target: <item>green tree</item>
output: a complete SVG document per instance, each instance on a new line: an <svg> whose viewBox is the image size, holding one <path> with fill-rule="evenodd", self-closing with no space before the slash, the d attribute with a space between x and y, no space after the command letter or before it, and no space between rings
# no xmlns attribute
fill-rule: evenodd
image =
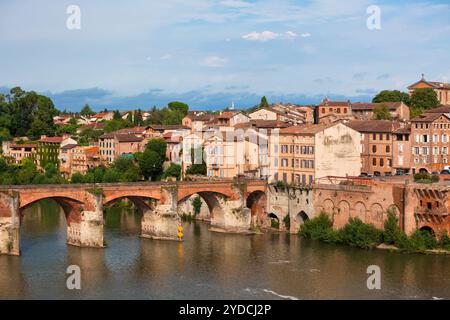
<svg viewBox="0 0 450 320"><path fill-rule="evenodd" d="M163 162L164 162L166 158L167 142L163 139L157 138L159 139L154 139L150 140L146 146L146 149L155 151L160 157Z"/></svg>
<svg viewBox="0 0 450 320"><path fill-rule="evenodd" d="M162 167L163 163L159 154L151 149L147 149L140 155L139 162L139 166L142 174L146 180L151 179L152 181L156 181L160 178L162 171Z"/></svg>
<svg viewBox="0 0 450 320"><path fill-rule="evenodd" d="M382 104L374 109L373 114L373 120L392 120L392 116L387 105L383 103L384 104Z"/></svg>
<svg viewBox="0 0 450 320"><path fill-rule="evenodd" d="M88 104L85 104L83 108L81 109L80 114L81 115L87 117L85 116L90 116L95 115L95 113Z"/></svg>
<svg viewBox="0 0 450 320"><path fill-rule="evenodd" d="M114 111L113 116L113 120L121 120L122 118L122 116L119 110L115 110L117 111Z"/></svg>
<svg viewBox="0 0 450 320"><path fill-rule="evenodd" d="M192 200L192 204L194 209L194 213L195 215L199 215L201 211L202 203L202 201L199 195Z"/></svg>
<svg viewBox="0 0 450 320"><path fill-rule="evenodd" d="M177 164L173 163L171 163L169 167L164 173L163 176L165 178L169 177L173 177L179 180L181 176L181 166Z"/></svg>
<svg viewBox="0 0 450 320"><path fill-rule="evenodd" d="M84 182L84 177L81 173L77 172L73 174L71 178L71 183L75 184L79 184Z"/></svg>
<svg viewBox="0 0 450 320"><path fill-rule="evenodd" d="M407 105L409 106L410 104L410 98L408 93L403 92L396 90L384 90L380 92L373 98L372 102L374 103L391 102L403 102Z"/></svg>
<svg viewBox="0 0 450 320"><path fill-rule="evenodd" d="M142 115L142 111L140 109L136 111L133 121L135 126L140 126L144 123Z"/></svg>
<svg viewBox="0 0 450 320"><path fill-rule="evenodd" d="M264 95L261 99L261 101L259 107L262 108L266 108L270 106L268 102L266 97Z"/></svg>
<svg viewBox="0 0 450 320"><path fill-rule="evenodd" d="M383 239L384 243L393 245L397 243L400 237L402 232L399 226L399 221L394 210L388 210L387 215L387 219L384 224L384 226Z"/></svg>
<svg viewBox="0 0 450 320"><path fill-rule="evenodd" d="M437 108L440 104L439 100L438 100L436 92L431 88L421 88L419 89L415 89L411 97L411 117L413 118L418 116L430 109Z"/></svg>
<svg viewBox="0 0 450 320"><path fill-rule="evenodd" d="M126 120L130 125L133 124L133 114L131 111L129 114L128 112L128 116L127 114Z"/></svg>
<svg viewBox="0 0 450 320"><path fill-rule="evenodd" d="M104 131L108 133L111 132L126 128L131 126L131 123L126 120L121 119L119 120L115 120L107 121L104 127Z"/></svg>

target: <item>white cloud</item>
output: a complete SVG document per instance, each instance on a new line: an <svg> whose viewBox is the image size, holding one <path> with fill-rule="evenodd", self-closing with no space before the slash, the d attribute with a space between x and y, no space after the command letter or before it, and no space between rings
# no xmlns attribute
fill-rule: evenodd
<svg viewBox="0 0 450 320"><path fill-rule="evenodd" d="M208 56L203 60L201 64L208 67L223 67L228 61L228 59L217 56Z"/></svg>
<svg viewBox="0 0 450 320"><path fill-rule="evenodd" d="M172 58L172 55L170 54L166 54L162 56L159 58L162 60L168 60Z"/></svg>
<svg viewBox="0 0 450 320"><path fill-rule="evenodd" d="M287 31L286 34L288 37L293 38L297 37L298 36L295 32L291 31Z"/></svg>
<svg viewBox="0 0 450 320"><path fill-rule="evenodd" d="M256 32L254 32L250 33L243 36L242 37L243 39L251 41L257 41L264 42L276 39L276 38L280 37L280 34L270 31L264 31L260 33Z"/></svg>
<svg viewBox="0 0 450 320"><path fill-rule="evenodd" d="M251 7L254 5L252 4L244 1L236 0L225 0L220 2L221 5L226 7L235 8L246 8Z"/></svg>
<svg viewBox="0 0 450 320"><path fill-rule="evenodd" d="M303 33L299 35L303 38L306 38L311 36L311 33Z"/></svg>

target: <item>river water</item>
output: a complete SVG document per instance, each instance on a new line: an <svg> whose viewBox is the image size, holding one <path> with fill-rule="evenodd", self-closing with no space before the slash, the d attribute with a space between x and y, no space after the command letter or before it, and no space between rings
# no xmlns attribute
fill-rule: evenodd
<svg viewBox="0 0 450 320"><path fill-rule="evenodd" d="M66 246L66 224L64 215L57 205L49 201L38 204L27 211L21 229L21 257L0 256L0 299L270 299L450 299L450 256L434 256L401 254L375 250L371 251L328 245L302 239L294 235L271 233L250 236L214 233L209 231L209 225L203 222L185 223L185 239L184 243L147 240L138 237L140 231L139 214L130 209L114 209L106 215L105 235L107 249L91 249ZM77 264L81 269L81 290L69 290L66 286L66 267ZM368 290L366 282L369 275L365 272L370 264L381 267L381 290Z"/></svg>

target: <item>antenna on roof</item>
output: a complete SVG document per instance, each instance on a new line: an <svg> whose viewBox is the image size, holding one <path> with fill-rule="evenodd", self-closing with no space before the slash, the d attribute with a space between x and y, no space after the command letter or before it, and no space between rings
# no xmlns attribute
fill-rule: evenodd
<svg viewBox="0 0 450 320"><path fill-rule="evenodd" d="M425 80L425 76L423 72L422 75L422 80Z"/></svg>
<svg viewBox="0 0 450 320"><path fill-rule="evenodd" d="M235 109L235 105L233 100L231 104L230 110L234 110Z"/></svg>

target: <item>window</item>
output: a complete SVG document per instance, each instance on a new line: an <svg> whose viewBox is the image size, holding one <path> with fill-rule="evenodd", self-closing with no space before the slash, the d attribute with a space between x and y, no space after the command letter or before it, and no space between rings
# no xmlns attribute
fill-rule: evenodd
<svg viewBox="0 0 450 320"><path fill-rule="evenodd" d="M376 140L376 134L374 132L372 139L373 137L373 140Z"/></svg>
<svg viewBox="0 0 450 320"><path fill-rule="evenodd" d="M377 150L376 145L373 145L372 148L372 152L375 153L376 153Z"/></svg>
<svg viewBox="0 0 450 320"><path fill-rule="evenodd" d="M287 182L287 174L285 173L283 173L283 181L286 182Z"/></svg>
<svg viewBox="0 0 450 320"><path fill-rule="evenodd" d="M373 158L372 163L373 166L376 166L377 164L376 158Z"/></svg>
<svg viewBox="0 0 450 320"><path fill-rule="evenodd" d="M383 167L384 165L384 160L382 157L380 160L380 167Z"/></svg>
<svg viewBox="0 0 450 320"><path fill-rule="evenodd" d="M386 153L390 153L390 147L388 144L386 147Z"/></svg>

